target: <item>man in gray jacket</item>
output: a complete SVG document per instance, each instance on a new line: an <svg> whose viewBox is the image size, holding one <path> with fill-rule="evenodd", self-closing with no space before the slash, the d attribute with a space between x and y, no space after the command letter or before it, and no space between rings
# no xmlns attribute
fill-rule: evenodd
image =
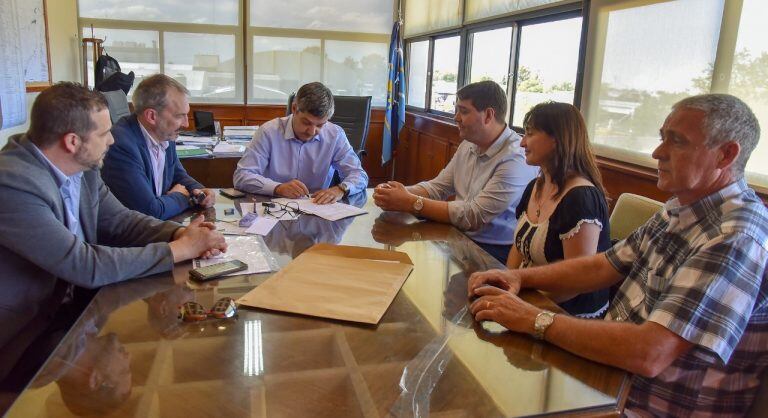
<svg viewBox="0 0 768 418"><path fill-rule="evenodd" d="M111 124L106 102L102 95L74 83L59 83L40 93L33 104L29 132L12 137L0 153L0 313L0 347L3 353L23 351L72 300L74 287L91 289L128 279L172 270L175 263L201 256L208 256L226 250L225 238L200 217L185 228L175 222L164 222L127 209L119 203L99 177L99 169L108 147L114 142L110 132ZM0 366L0 381L4 371Z"/></svg>

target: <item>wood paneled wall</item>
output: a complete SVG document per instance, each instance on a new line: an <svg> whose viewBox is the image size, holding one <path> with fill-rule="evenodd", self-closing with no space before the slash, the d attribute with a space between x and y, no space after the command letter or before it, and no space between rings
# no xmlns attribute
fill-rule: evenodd
<svg viewBox="0 0 768 418"><path fill-rule="evenodd" d="M193 129L192 111L200 110L213 112L215 120L220 121L222 127L229 126L260 125L277 117L285 116L286 110L286 105L230 105L208 104L191 104L190 119L190 129ZM384 124L384 109L373 108L371 114L371 119L366 144L367 156L363 158L362 164L369 176L371 187L390 178L391 170L391 163L384 167L381 166L382 139ZM221 185L223 179L230 178L230 185L226 187L231 187L231 175L234 171L235 162L225 161L216 164L217 173L204 173L206 164L204 162L188 160L184 162L185 167L189 170L194 177L199 171L201 176L207 176L211 178L210 187L225 187ZM231 169L232 173L217 172ZM199 180L207 185L203 180Z"/></svg>
<svg viewBox="0 0 768 418"><path fill-rule="evenodd" d="M434 178L454 154L460 142L455 124L448 119L419 113L407 112L405 126L402 132L394 160L394 179L408 185ZM656 187L657 176L655 170L598 156L598 163L612 204L623 193L627 192L642 195L662 202L669 198L669 194L661 191ZM213 112L215 119L221 122L222 126L260 125L274 118L285 115L285 105L222 105L192 104L192 110L204 110ZM384 109L373 109L366 145L367 154L362 163L370 178L371 187L390 179L392 172L392 162L381 167L382 138L384 123ZM214 165L201 160L185 160L184 164L194 177L210 187L231 187L231 178L237 159L224 159ZM766 190L759 189L760 194L764 201L768 198ZM190 127L194 124L190 113Z"/></svg>

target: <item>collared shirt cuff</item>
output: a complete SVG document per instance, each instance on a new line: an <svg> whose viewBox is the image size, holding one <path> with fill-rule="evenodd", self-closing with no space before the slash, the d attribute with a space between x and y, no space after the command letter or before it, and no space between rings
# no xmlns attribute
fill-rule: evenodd
<svg viewBox="0 0 768 418"><path fill-rule="evenodd" d="M473 228L469 223L466 217L465 210L466 210L465 206L466 202L462 201L455 201L448 201L448 211L450 220L452 225L459 229L463 231L472 230Z"/></svg>
<svg viewBox="0 0 768 418"><path fill-rule="evenodd" d="M339 188L341 188L341 184L345 184L347 192L345 195L352 195L358 193L359 191L355 184L352 184L348 182L343 182L343 181L339 183Z"/></svg>
<svg viewBox="0 0 768 418"><path fill-rule="evenodd" d="M174 237L177 232L178 231L184 228L186 228L185 226L179 223L177 223L178 226L172 229L174 230L170 231L170 235L166 241L167 242L169 243L174 241ZM175 223L177 222L171 221L166 221L171 223Z"/></svg>
<svg viewBox="0 0 768 418"><path fill-rule="evenodd" d="M276 187L280 185L281 183L268 179L264 179L263 184L262 190L264 194L270 195L274 196Z"/></svg>
<svg viewBox="0 0 768 418"><path fill-rule="evenodd" d="M426 191L429 199L436 200L442 200L435 192L434 188L426 181L422 181L413 186L409 186L406 188L409 192L413 192L413 191L417 186Z"/></svg>
<svg viewBox="0 0 768 418"><path fill-rule="evenodd" d="M622 270L623 264L619 257L615 249L616 245L613 246L604 252L604 255L611 266L617 271L621 272Z"/></svg>

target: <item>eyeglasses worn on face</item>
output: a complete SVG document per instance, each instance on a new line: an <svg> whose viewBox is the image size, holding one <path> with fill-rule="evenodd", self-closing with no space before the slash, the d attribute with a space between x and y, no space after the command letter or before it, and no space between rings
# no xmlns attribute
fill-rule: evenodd
<svg viewBox="0 0 768 418"><path fill-rule="evenodd" d="M208 318L222 319L235 317L237 313L237 307L233 299L228 297L217 300L212 309L208 311L199 303L192 301L186 302L179 307L179 314L178 318L186 322L195 322L204 320Z"/></svg>

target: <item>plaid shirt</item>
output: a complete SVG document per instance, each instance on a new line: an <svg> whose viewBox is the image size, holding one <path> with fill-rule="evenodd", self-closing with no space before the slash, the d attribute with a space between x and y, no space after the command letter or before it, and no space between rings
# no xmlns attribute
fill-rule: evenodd
<svg viewBox="0 0 768 418"><path fill-rule="evenodd" d="M628 237L606 252L607 260L626 278L611 305L605 320L628 321L639 324L648 320L659 324L695 345L691 350L677 359L656 378L634 377L627 407L640 414L683 416L742 416L753 401L761 373L768 364L768 284L765 279L768 259L768 210L743 179L689 206L681 206L676 198L668 201L663 209Z"/></svg>

